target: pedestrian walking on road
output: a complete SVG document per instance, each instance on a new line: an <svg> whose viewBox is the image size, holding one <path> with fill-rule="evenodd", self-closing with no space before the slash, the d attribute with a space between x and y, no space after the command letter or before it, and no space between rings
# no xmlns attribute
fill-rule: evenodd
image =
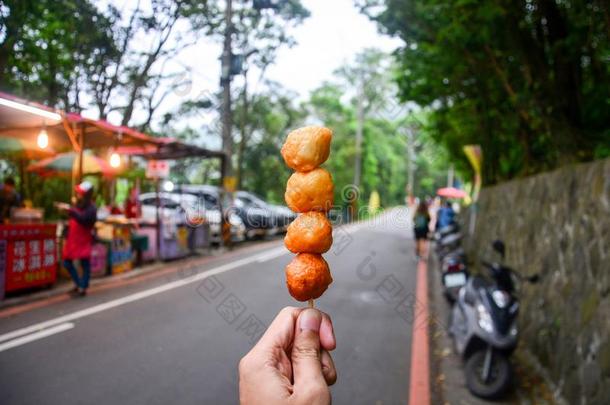
<svg viewBox="0 0 610 405"><path fill-rule="evenodd" d="M428 207L425 201L421 201L418 206L413 219L414 229L414 234L416 243L415 248L415 253L418 259L421 257L424 251L425 243L427 239L429 231L430 217L428 210Z"/></svg>
<svg viewBox="0 0 610 405"><path fill-rule="evenodd" d="M56 203L56 207L61 210L65 210L69 216L68 231L62 253L64 267L68 270L75 284L75 288L71 292L79 296L85 296L89 285L90 271L90 260L93 242L94 238L93 231L97 216L97 207L92 203L93 189L92 183L85 181L75 187L77 199L75 206L71 207L64 203ZM79 276L73 260L79 260L82 270L82 277Z"/></svg>

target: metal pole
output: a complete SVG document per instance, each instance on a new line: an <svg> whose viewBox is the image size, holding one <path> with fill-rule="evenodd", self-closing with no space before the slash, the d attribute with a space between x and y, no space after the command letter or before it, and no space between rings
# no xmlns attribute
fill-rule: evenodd
<svg viewBox="0 0 610 405"><path fill-rule="evenodd" d="M223 89L222 108L222 138L223 150L226 155L224 163L225 176L233 176L232 163L232 156L233 142L232 138L231 91L231 64L232 52L231 48L232 30L232 0L226 0L225 17L226 30L225 34L221 68L221 85Z"/></svg>
<svg viewBox="0 0 610 405"><path fill-rule="evenodd" d="M414 176L416 168L415 160L416 156L415 151L415 143L414 134L412 128L407 126L406 130L407 134L407 155L408 159L407 170L407 192L410 202L413 198L414 182Z"/></svg>
<svg viewBox="0 0 610 405"><path fill-rule="evenodd" d="M156 202L156 208L155 212L156 220L156 229L157 233L156 238L157 260L161 260L161 242L162 232L161 228L162 226L160 218L160 205L161 201L160 196L160 179L157 177L155 180Z"/></svg>
<svg viewBox="0 0 610 405"><path fill-rule="evenodd" d="M454 165L452 164L450 164L448 171L447 183L447 187L452 187L454 182Z"/></svg>
<svg viewBox="0 0 610 405"><path fill-rule="evenodd" d="M363 81L361 77L358 84L357 97L357 116L356 139L355 158L354 175L354 179L353 183L356 188L360 187L361 180L362 162L362 150L363 134L364 120L363 91Z"/></svg>
<svg viewBox="0 0 610 405"><path fill-rule="evenodd" d="M357 121L355 145L355 151L354 172L353 185L355 189L353 194L349 195L350 201L348 201L348 220L349 222L353 221L358 212L358 199L360 194L360 190L362 170L362 145L363 141L364 115L363 99L364 95L363 87L364 85L362 76L360 74L356 97L357 109Z"/></svg>
<svg viewBox="0 0 610 405"><path fill-rule="evenodd" d="M84 139L85 133L84 128L81 124L79 127L79 144L80 148L79 153L79 158L78 179L78 183L82 182L83 174L83 169L84 147Z"/></svg>

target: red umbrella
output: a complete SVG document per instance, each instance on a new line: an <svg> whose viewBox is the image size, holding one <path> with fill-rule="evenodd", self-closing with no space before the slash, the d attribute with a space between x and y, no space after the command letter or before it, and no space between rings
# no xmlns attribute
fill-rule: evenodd
<svg viewBox="0 0 610 405"><path fill-rule="evenodd" d="M437 190L437 195L441 197L461 199L467 197L468 195L465 191L461 190L454 187L444 187L446 188L441 188Z"/></svg>

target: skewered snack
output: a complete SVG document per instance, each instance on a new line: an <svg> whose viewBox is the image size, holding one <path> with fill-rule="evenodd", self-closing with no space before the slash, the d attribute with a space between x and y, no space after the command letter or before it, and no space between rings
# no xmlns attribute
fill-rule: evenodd
<svg viewBox="0 0 610 405"><path fill-rule="evenodd" d="M287 165L296 171L300 172L304 172L312 170L319 166L328 158L330 151L330 143L332 136L332 132L329 128L310 126L297 129L289 133L285 143L281 149L281 153Z"/></svg>
<svg viewBox="0 0 610 405"><path fill-rule="evenodd" d="M292 210L302 214L289 226L285 239L285 245L289 250L297 255L285 269L288 290L293 297L299 301L309 301L309 306L313 308L313 300L321 296L332 281L328 264L320 254L329 250L332 244L332 226L326 216L333 204L334 186L330 173L319 167L329 156L332 131L322 127L304 127L289 133L281 152L287 165L296 170L288 180L285 195L286 202Z"/></svg>
<svg viewBox="0 0 610 405"><path fill-rule="evenodd" d="M286 268L287 286L291 295L299 301L303 301L312 300L320 297L328 287L332 280L328 265L321 255L305 253L299 253Z"/></svg>
<svg viewBox="0 0 610 405"><path fill-rule="evenodd" d="M292 253L314 253L321 254L326 252L330 249L333 240L332 235L332 226L325 214L313 211L301 214L288 227L285 239L285 245Z"/></svg>
<svg viewBox="0 0 610 405"><path fill-rule="evenodd" d="M308 172L296 172L292 174L287 183L287 188L285 194L285 199L288 205L293 211L301 213L311 211L327 212L332 207L334 196L334 186L330 173L320 167Z"/></svg>

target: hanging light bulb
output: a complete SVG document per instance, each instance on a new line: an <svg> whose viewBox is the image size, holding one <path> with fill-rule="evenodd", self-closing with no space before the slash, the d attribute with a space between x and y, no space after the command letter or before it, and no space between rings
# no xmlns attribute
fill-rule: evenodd
<svg viewBox="0 0 610 405"><path fill-rule="evenodd" d="M112 152L110 156L109 163L110 161L110 166L114 168L118 168L119 167L121 163L121 159L119 154L116 152Z"/></svg>
<svg viewBox="0 0 610 405"><path fill-rule="evenodd" d="M48 145L49 144L49 140L48 135L46 129L43 128L40 132L37 138L37 144L41 149L45 149Z"/></svg>

